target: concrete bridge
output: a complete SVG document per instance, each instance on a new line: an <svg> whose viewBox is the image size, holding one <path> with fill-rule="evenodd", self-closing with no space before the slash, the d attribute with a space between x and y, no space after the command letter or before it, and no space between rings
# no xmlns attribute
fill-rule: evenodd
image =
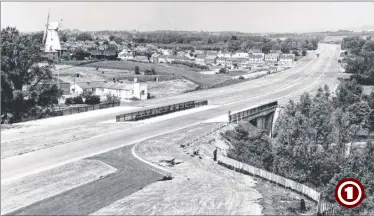
<svg viewBox="0 0 374 216"><path fill-rule="evenodd" d="M273 128L275 120L274 118L276 111L278 107L278 103L279 102L275 101L273 102L254 107L244 110L238 112L232 113L229 112L229 122L237 122L245 120L248 121L255 126L260 129L266 129L270 137L272 137Z"/></svg>

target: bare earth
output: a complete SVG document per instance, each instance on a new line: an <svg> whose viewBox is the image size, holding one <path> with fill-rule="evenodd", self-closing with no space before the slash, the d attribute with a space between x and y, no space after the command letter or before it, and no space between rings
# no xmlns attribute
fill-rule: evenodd
<svg viewBox="0 0 374 216"><path fill-rule="evenodd" d="M108 175L114 173L117 169L100 161L94 160L81 160L76 162L64 165L54 169L31 175L21 179L8 183L6 182L1 184L1 213L2 215L31 204L53 196L96 180Z"/></svg>
<svg viewBox="0 0 374 216"><path fill-rule="evenodd" d="M152 184L129 196L119 200L108 206L101 209L93 214L98 215L119 215L150 214L154 215L161 214L165 215L186 214L199 214L224 215L228 214L257 215L261 214L261 206L257 203L261 197L260 193L254 189L255 181L249 176L238 173L217 165L212 158L213 145L205 144L201 146L201 158L189 156L179 145L213 129L222 124L218 123L211 123L209 124L202 124L142 142L137 146L136 151L138 155L147 160L152 162L157 163L162 159L168 159L175 158L183 163L171 167L167 167L173 174L174 178L170 181L162 181Z"/></svg>

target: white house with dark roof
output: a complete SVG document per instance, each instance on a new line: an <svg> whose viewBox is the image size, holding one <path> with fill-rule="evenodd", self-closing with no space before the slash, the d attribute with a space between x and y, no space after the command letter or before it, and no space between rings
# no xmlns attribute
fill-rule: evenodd
<svg viewBox="0 0 374 216"><path fill-rule="evenodd" d="M264 62L264 55L258 54L249 54L249 63L252 64L263 64Z"/></svg>
<svg viewBox="0 0 374 216"><path fill-rule="evenodd" d="M281 54L279 58L279 62L280 64L289 66L293 64L294 58L292 55Z"/></svg>
<svg viewBox="0 0 374 216"><path fill-rule="evenodd" d="M277 63L277 62L279 58L279 54L273 53L268 53L270 54L266 54L265 57L265 62L268 63Z"/></svg>
<svg viewBox="0 0 374 216"><path fill-rule="evenodd" d="M223 65L222 66L226 64L226 59L228 58L222 57L218 57L216 60L217 64Z"/></svg>
<svg viewBox="0 0 374 216"><path fill-rule="evenodd" d="M198 54L195 58L195 63L203 65L205 65L205 60L206 56L202 54Z"/></svg>
<svg viewBox="0 0 374 216"><path fill-rule="evenodd" d="M116 96L123 100L127 100L132 98L136 98L142 100L147 99L147 83L139 83L135 78L134 82L126 81L108 81L86 82L78 82L70 86L70 91L72 95L77 95L81 94L85 92L93 92L93 94L98 96L102 98L106 97L108 95Z"/></svg>

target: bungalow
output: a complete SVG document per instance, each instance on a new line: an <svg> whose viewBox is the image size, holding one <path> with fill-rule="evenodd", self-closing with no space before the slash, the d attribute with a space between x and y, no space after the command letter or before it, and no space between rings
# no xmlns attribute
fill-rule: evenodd
<svg viewBox="0 0 374 216"><path fill-rule="evenodd" d="M268 63L275 63L277 62L279 58L279 54L274 54L275 53L271 54L266 54L265 57L265 62Z"/></svg>
<svg viewBox="0 0 374 216"><path fill-rule="evenodd" d="M134 59L135 61L142 62L149 62L149 60L147 56L139 55L140 56L136 56Z"/></svg>
<svg viewBox="0 0 374 216"><path fill-rule="evenodd" d="M217 64L224 65L226 64L226 59L228 58L222 57L218 57L216 60Z"/></svg>
<svg viewBox="0 0 374 216"><path fill-rule="evenodd" d="M167 63L167 56L163 55L160 55L158 58L158 63Z"/></svg>
<svg viewBox="0 0 374 216"><path fill-rule="evenodd" d="M93 82L80 82L70 86L71 92L76 95L85 92L94 92L92 93L100 97L104 97L107 95L118 96L121 100L125 100L133 98L137 98L138 99L143 100L147 99L147 83L138 83L136 77L133 83L128 81L124 81L118 82L119 81L109 82L105 81Z"/></svg>
<svg viewBox="0 0 374 216"><path fill-rule="evenodd" d="M118 54L118 59L125 60L133 60L134 58L133 53L131 52L122 52Z"/></svg>
<svg viewBox="0 0 374 216"><path fill-rule="evenodd" d="M206 55L208 56L212 56L216 57L218 55L218 51L206 51Z"/></svg>
<svg viewBox="0 0 374 216"><path fill-rule="evenodd" d="M151 56L150 61L154 63L158 63L158 57L161 55L157 53L153 53Z"/></svg>
<svg viewBox="0 0 374 216"><path fill-rule="evenodd" d="M264 55L258 54L250 54L249 57L249 63L252 64L263 64L264 62Z"/></svg>
<svg viewBox="0 0 374 216"><path fill-rule="evenodd" d="M237 68L239 65L241 61L240 59L234 58L227 58L226 61L226 67L231 68Z"/></svg>
<svg viewBox="0 0 374 216"><path fill-rule="evenodd" d="M279 62L283 65L288 65L288 66L292 65L292 64L294 60L293 56L289 55L280 55L279 60Z"/></svg>
<svg viewBox="0 0 374 216"><path fill-rule="evenodd" d="M198 64L205 65L205 60L206 56L202 54L198 54L195 59L195 62Z"/></svg>
<svg viewBox="0 0 374 216"><path fill-rule="evenodd" d="M215 56L206 56L205 61L206 64L208 64L212 65L216 63L216 61L217 57Z"/></svg>
<svg viewBox="0 0 374 216"><path fill-rule="evenodd" d="M167 62L170 63L174 62L176 57L171 55L169 56L167 56Z"/></svg>

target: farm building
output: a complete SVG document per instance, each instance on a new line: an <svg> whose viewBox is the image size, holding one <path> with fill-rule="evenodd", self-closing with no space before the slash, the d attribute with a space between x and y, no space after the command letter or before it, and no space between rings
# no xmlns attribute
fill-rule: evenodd
<svg viewBox="0 0 374 216"><path fill-rule="evenodd" d="M102 98L109 94L110 95L119 97L122 100L126 100L130 99L135 98L142 100L147 99L148 92L147 91L147 83L139 83L135 78L133 82L127 81L122 81L120 82L116 81L106 82L108 81L86 82L79 82L74 84L70 86L70 90L71 94L76 95L86 92L90 91L94 94Z"/></svg>

